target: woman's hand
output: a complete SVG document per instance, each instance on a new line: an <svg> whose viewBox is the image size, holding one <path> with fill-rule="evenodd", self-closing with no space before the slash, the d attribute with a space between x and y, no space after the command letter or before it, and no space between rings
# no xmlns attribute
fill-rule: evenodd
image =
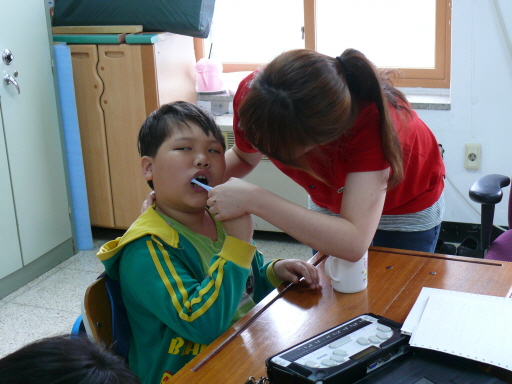
<svg viewBox="0 0 512 384"><path fill-rule="evenodd" d="M316 267L304 261L297 259L283 259L274 263L273 268L276 274L281 280L291 282L297 284L302 276L307 283L308 283L311 289L321 289L321 285L319 283L319 275Z"/></svg>
<svg viewBox="0 0 512 384"><path fill-rule="evenodd" d="M151 191L148 195L146 199L143 203L141 209L141 214L143 214L148 208L154 204L156 200L156 196L155 191Z"/></svg>
<svg viewBox="0 0 512 384"><path fill-rule="evenodd" d="M216 220L223 221L238 217L247 213L251 213L250 209L250 205L253 201L252 196L256 193L259 188L255 185L238 178L231 178L225 183L214 187L209 193L209 197L207 204L210 208L210 212L215 215Z"/></svg>

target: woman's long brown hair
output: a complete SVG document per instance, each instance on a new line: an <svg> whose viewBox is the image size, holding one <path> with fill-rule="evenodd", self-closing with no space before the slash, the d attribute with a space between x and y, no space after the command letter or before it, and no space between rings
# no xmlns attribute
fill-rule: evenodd
<svg viewBox="0 0 512 384"><path fill-rule="evenodd" d="M348 49L337 59L309 50L295 50L283 53L276 58L257 74L250 86L250 90L242 101L239 111L240 125L249 141L262 153L284 164L310 171L308 166L297 154L303 149L322 144L328 143L349 132L358 114L360 103L365 102L374 102L381 117L380 126L383 152L392 170L388 184L390 189L399 183L403 177L402 151L388 106L389 102L393 108L409 110L408 103L404 95L392 85L389 79L389 71L379 71L360 51Z"/></svg>

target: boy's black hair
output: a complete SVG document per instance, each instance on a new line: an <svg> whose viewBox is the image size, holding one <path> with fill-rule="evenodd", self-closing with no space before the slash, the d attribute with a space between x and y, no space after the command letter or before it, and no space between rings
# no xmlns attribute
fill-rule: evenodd
<svg viewBox="0 0 512 384"><path fill-rule="evenodd" d="M162 143L170 137L176 128L181 128L188 126L188 122L194 122L201 128L206 135L212 134L216 140L222 143L225 151L225 143L224 138L218 126L215 121L214 116L202 108L188 102L180 101L175 102L163 105L148 116L140 128L138 139L138 149L141 157L146 156L155 157Z"/></svg>
<svg viewBox="0 0 512 384"><path fill-rule="evenodd" d="M188 122L194 122L200 127L206 135L212 134L213 137L222 144L224 151L226 150L226 146L224 138L220 129L216 123L213 115L202 108L188 102L182 101L178 101L163 105L149 115L141 127L138 137L138 150L141 157L146 156L155 157L162 143L170 137L177 128L189 127ZM153 183L149 179L148 184L153 190Z"/></svg>
<svg viewBox="0 0 512 384"><path fill-rule="evenodd" d="M86 336L81 337L68 335L61 335L42 339L27 345L16 351L0 359L0 384L22 384L33 381L42 384L140 384L139 380L135 374L129 370L123 359L112 354L93 342Z"/></svg>

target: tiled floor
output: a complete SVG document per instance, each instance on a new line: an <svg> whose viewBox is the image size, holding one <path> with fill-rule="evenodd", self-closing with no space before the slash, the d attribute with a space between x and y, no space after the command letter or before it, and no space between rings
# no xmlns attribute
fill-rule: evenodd
<svg viewBox="0 0 512 384"><path fill-rule="evenodd" d="M51 270L4 298L0 300L0 358L28 343L41 338L58 334L70 332L75 321L81 310L81 301L87 287L103 271L103 267L95 255L100 246L107 241L111 240L120 235L121 231L94 229L93 233L94 241L94 250L80 252ZM311 256L311 249L295 241L282 233L257 232L253 238L266 259L283 258L299 258L307 261Z"/></svg>

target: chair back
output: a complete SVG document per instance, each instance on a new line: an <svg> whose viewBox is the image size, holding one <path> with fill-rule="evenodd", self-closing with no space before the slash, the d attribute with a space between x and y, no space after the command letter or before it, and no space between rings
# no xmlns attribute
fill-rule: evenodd
<svg viewBox="0 0 512 384"><path fill-rule="evenodd" d="M508 221L509 229L500 235L493 241L485 255L486 260L487 259L512 262L512 191L510 191L508 209Z"/></svg>
<svg viewBox="0 0 512 384"><path fill-rule="evenodd" d="M509 189L509 195L508 212L508 222L509 230L512 230L512 187L510 191Z"/></svg>
<svg viewBox="0 0 512 384"><path fill-rule="evenodd" d="M82 310L82 315L85 329L87 334L91 337L99 344L104 346L123 358L128 362L128 353L131 331L123 301L122 300L120 286L119 282L111 279L105 274L103 274L87 288L84 298Z"/></svg>
<svg viewBox="0 0 512 384"><path fill-rule="evenodd" d="M469 196L471 200L481 204L481 227L480 248L484 255L491 244L491 240L494 216L495 206L497 204L502 200L503 194L503 188L507 187L510 183L510 178L507 176L496 174L489 174L478 179L471 187L469 191ZM509 202L509 217L510 215L510 200Z"/></svg>
<svg viewBox="0 0 512 384"><path fill-rule="evenodd" d="M84 299L82 316L84 320L84 324L87 334L93 338L98 344L103 345L108 348L113 344L112 327L112 315L110 299L107 289L105 279L104 277L100 277L87 288Z"/></svg>

